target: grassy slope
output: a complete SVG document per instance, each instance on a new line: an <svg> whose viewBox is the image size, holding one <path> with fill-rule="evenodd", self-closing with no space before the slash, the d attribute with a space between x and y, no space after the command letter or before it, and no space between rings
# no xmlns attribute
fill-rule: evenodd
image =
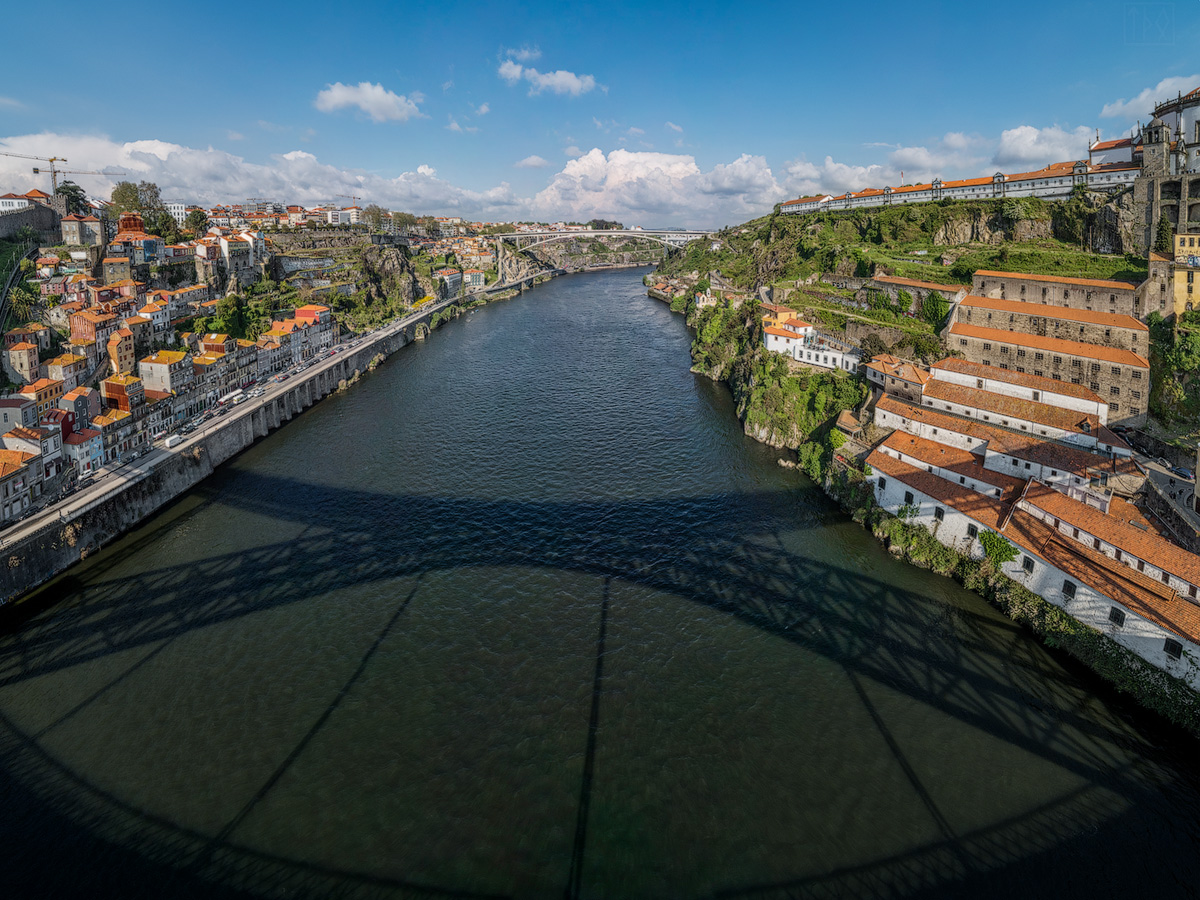
<svg viewBox="0 0 1200 900"><path fill-rule="evenodd" d="M789 281L828 271L865 275L878 271L947 284L969 284L972 271L989 268L1077 277L1112 278L1140 281L1146 276L1146 261L1136 257L1095 254L1055 239L997 244L940 245L934 242L945 227L983 220L995 232L1011 233L1018 222L1007 218L1003 201L945 201L896 207L790 216L773 214L721 232L722 248L713 252L704 241L695 243L660 267L666 275L717 270L743 288ZM1025 199L1019 206L1022 219L1058 234L1077 234L1092 213L1084 204L1073 201L1055 204ZM947 268L936 261L945 252L956 258L956 264Z"/></svg>

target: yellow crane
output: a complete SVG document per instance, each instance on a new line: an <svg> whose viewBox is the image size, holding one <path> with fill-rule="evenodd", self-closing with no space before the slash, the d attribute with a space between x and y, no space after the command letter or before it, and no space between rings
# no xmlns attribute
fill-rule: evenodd
<svg viewBox="0 0 1200 900"><path fill-rule="evenodd" d="M112 175L125 175L123 171L103 172L97 171L65 170L58 167L55 163L64 163L68 160L63 157L44 157L0 151L0 155L16 158L35 160L49 163L48 169L52 180L52 193L56 193L58 184L57 179L58 175L63 174ZM43 167L33 167L32 172L36 175L42 173Z"/></svg>

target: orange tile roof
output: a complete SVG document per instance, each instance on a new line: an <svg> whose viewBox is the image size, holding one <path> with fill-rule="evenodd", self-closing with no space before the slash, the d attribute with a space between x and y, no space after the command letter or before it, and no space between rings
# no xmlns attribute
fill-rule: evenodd
<svg viewBox="0 0 1200 900"><path fill-rule="evenodd" d="M780 327L772 326L764 326L765 333L774 335L780 337L790 338L799 340L803 339L802 335L790 330L786 330ZM807 323L800 323L795 323L802 326Z"/></svg>
<svg viewBox="0 0 1200 900"><path fill-rule="evenodd" d="M977 277L982 276L1009 279L1030 280L1055 284L1063 284L1088 287L1094 287L1111 290L1135 290L1138 285L1128 282L1107 280L1075 278L1059 276L1020 273L991 270L978 270L973 274Z"/></svg>
<svg viewBox="0 0 1200 900"><path fill-rule="evenodd" d="M8 349L12 351L27 351L32 350L36 351L38 349L38 345L31 343L22 341L14 344L10 347Z"/></svg>
<svg viewBox="0 0 1200 900"><path fill-rule="evenodd" d="M876 449L868 456L867 463L874 470L901 481L905 484L963 513L988 528L997 530L1010 504L1004 500L983 494L920 469L886 454Z"/></svg>
<svg viewBox="0 0 1200 900"><path fill-rule="evenodd" d="M985 297L969 294L960 303L961 307L1000 311L1015 314L1089 323L1144 332L1148 332L1148 327L1133 316L1021 301Z"/></svg>
<svg viewBox="0 0 1200 900"><path fill-rule="evenodd" d="M881 283L915 287L924 290L933 290L941 292L947 292L952 295L958 292L962 286L927 282L887 275L874 276L874 281Z"/></svg>
<svg viewBox="0 0 1200 900"><path fill-rule="evenodd" d="M1101 424L1097 415L1059 407L1040 402L1022 399L941 380L933 379L926 384L923 393L925 401L933 400L978 409L985 413L1025 420L1064 431L1076 433L1096 434Z"/></svg>
<svg viewBox="0 0 1200 900"><path fill-rule="evenodd" d="M932 376L937 379L937 371L942 370L954 372L977 378L994 380L1025 387L1049 393L1055 393L1106 405L1106 401L1085 387L1044 377L977 363L954 357L948 357L933 364L931 368Z"/></svg>
<svg viewBox="0 0 1200 900"><path fill-rule="evenodd" d="M1148 370L1149 364L1146 359L1130 351L1098 345L1041 336L1024 334L997 329L977 326L958 322L950 327L947 334L1015 345L1065 355L1070 355Z"/></svg>
<svg viewBox="0 0 1200 900"><path fill-rule="evenodd" d="M883 354L873 358L866 366L887 376L893 377L915 385L923 385L929 381L930 373L910 363L887 354Z"/></svg>
<svg viewBox="0 0 1200 900"><path fill-rule="evenodd" d="M1023 499L1026 503L1087 532L1100 539L1127 552L1192 584L1200 586L1200 557L1155 534L1149 533L1039 483L1034 482Z"/></svg>
<svg viewBox="0 0 1200 900"><path fill-rule="evenodd" d="M1025 488L1025 480L1003 473L984 468L979 455L965 449L957 448L896 430L880 446L914 458L925 464L947 469L961 475L1002 489L1004 493L1003 499L1010 499Z"/></svg>
<svg viewBox="0 0 1200 900"><path fill-rule="evenodd" d="M1019 546L1042 557L1046 561L1107 597L1120 603L1135 613L1192 642L1200 642L1200 607L1178 597L1174 590L1092 549L1067 538L1025 511L1017 510L1002 532Z"/></svg>
<svg viewBox="0 0 1200 900"><path fill-rule="evenodd" d="M915 406L885 394L877 403L877 408L909 420L916 421L954 433L965 435L986 443L987 449L1081 476L1097 471L1115 475L1138 475L1139 471L1131 459L1125 458L1116 459L1051 441L1023 432L1008 431L984 422L958 417L921 406Z"/></svg>

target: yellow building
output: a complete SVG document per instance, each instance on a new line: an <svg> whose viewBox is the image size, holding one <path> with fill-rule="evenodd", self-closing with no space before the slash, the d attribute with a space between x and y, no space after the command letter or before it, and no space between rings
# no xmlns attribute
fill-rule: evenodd
<svg viewBox="0 0 1200 900"><path fill-rule="evenodd" d="M1173 276L1173 307L1176 315L1195 309L1200 300L1197 296L1196 276L1200 269L1200 236L1179 234L1175 236Z"/></svg>

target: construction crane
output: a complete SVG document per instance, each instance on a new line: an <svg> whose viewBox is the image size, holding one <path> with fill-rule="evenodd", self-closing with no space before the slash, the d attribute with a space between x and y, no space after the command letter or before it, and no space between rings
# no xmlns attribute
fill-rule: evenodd
<svg viewBox="0 0 1200 900"><path fill-rule="evenodd" d="M124 171L95 171L67 170L59 169L52 167L50 170L52 177L52 181L55 191L57 187L56 177L63 174L74 175L89 175L122 176L126 174ZM40 174L42 170L37 167L33 167L33 174Z"/></svg>
<svg viewBox="0 0 1200 900"><path fill-rule="evenodd" d="M65 163L68 159L61 157L44 157L0 151L0 155L16 158L35 160L49 163L48 169L52 180L52 193L56 193L58 184L57 180L58 174L120 175L126 174L120 171L108 172L64 170L58 167L55 163ZM41 174L43 168L33 167L33 174Z"/></svg>
<svg viewBox="0 0 1200 900"><path fill-rule="evenodd" d="M6 152L0 152L1 155L18 158L37 160L49 163L49 168L52 180L52 190L56 193L57 185L57 175L60 170L55 165L55 163L67 162L66 158L60 157L44 157ZM38 174L40 169L34 168L34 173Z"/></svg>
<svg viewBox="0 0 1200 900"><path fill-rule="evenodd" d="M351 195L333 195L337 198L350 199L355 202L355 206L357 203L363 197Z"/></svg>

